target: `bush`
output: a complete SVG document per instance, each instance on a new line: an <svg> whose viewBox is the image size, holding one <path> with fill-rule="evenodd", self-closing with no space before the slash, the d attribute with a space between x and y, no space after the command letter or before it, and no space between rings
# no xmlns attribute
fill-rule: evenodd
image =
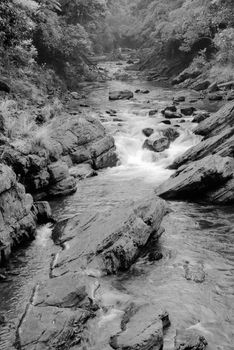
<svg viewBox="0 0 234 350"><path fill-rule="evenodd" d="M224 30L217 34L216 35L214 39L214 42L218 50L217 57L217 61L221 64L227 64L234 65L234 28L229 28Z"/></svg>

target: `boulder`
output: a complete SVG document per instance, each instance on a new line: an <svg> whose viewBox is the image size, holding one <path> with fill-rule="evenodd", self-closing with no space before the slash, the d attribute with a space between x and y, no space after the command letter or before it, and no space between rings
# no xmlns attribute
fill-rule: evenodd
<svg viewBox="0 0 234 350"><path fill-rule="evenodd" d="M171 121L169 120L163 120L159 122L167 125L171 125Z"/></svg>
<svg viewBox="0 0 234 350"><path fill-rule="evenodd" d="M195 133L196 134L204 136L206 138L214 136L220 133L226 129L234 127L234 102L229 102L226 104L215 113L211 115L211 116L200 123L194 131Z"/></svg>
<svg viewBox="0 0 234 350"><path fill-rule="evenodd" d="M156 152L162 152L167 149L168 149L170 145L170 141L167 137L163 136L158 133L154 133L146 140L145 141L143 145L143 149L147 149Z"/></svg>
<svg viewBox="0 0 234 350"><path fill-rule="evenodd" d="M234 90L233 90L229 92L228 91L227 97L227 101L233 101L234 99Z"/></svg>
<svg viewBox="0 0 234 350"><path fill-rule="evenodd" d="M128 90L124 90L122 91L113 91L109 92L109 100L119 100L126 99L128 100L134 97L133 92L132 92Z"/></svg>
<svg viewBox="0 0 234 350"><path fill-rule="evenodd" d="M193 79L197 77L202 74L202 71L197 68L196 69L192 69L191 67L184 70L184 71L179 74L179 76L178 76L172 80L172 84L174 85L179 84L189 79Z"/></svg>
<svg viewBox="0 0 234 350"><path fill-rule="evenodd" d="M197 161L191 163L186 166L183 166L178 169L175 174L156 189L156 194L166 199L189 199L198 200L205 197L206 195L216 191L224 186L227 182L233 178L234 164L234 159L230 157L222 157L218 155L208 156Z"/></svg>
<svg viewBox="0 0 234 350"><path fill-rule="evenodd" d="M10 93L11 91L10 86L5 82L4 81L0 81L0 91L5 91L3 92Z"/></svg>
<svg viewBox="0 0 234 350"><path fill-rule="evenodd" d="M127 203L123 205L105 213L87 212L86 214L78 215L71 219L63 223L58 223L55 228L57 236L61 236L64 241L69 240L69 248L60 252L57 258L52 272L54 277L63 276L64 272L69 270L72 273L77 273L79 266L83 267L88 275L95 276L106 275L128 270L137 259L150 238L154 237L155 241L159 238L162 233L160 227L162 219L167 212L167 207L165 202L155 196L149 196L149 198L142 200L141 204L134 202L130 207Z"/></svg>
<svg viewBox="0 0 234 350"><path fill-rule="evenodd" d="M69 170L67 164L61 161L60 161L52 163L48 167L48 171L50 175L50 183L52 183L53 184L65 179L69 176Z"/></svg>
<svg viewBox="0 0 234 350"><path fill-rule="evenodd" d="M208 99L212 101L218 101L223 99L223 93L221 92L212 92L214 93L209 93L208 95Z"/></svg>
<svg viewBox="0 0 234 350"><path fill-rule="evenodd" d="M138 350L139 349L151 350L152 349L157 350L161 350L163 346L163 324L162 320L156 311L152 313L152 306L146 306L138 308L136 306L134 310L133 306L130 311L131 312L127 311L128 314L125 313L124 318L126 319L122 323L122 331L115 335L111 337L110 342L111 347L114 349Z"/></svg>
<svg viewBox="0 0 234 350"><path fill-rule="evenodd" d="M193 114L194 118L193 118L192 122L197 123L199 123L206 119L210 117L210 113L205 111L195 111Z"/></svg>
<svg viewBox="0 0 234 350"><path fill-rule="evenodd" d="M97 172L93 169L92 168L90 164L85 164L83 163L69 169L69 175L75 178L77 178L81 180L83 179L92 177L97 175Z"/></svg>
<svg viewBox="0 0 234 350"><path fill-rule="evenodd" d="M173 112L177 112L177 109L175 105L170 105L172 106L167 106L163 111L162 109L162 114L166 115L164 114L168 111Z"/></svg>
<svg viewBox="0 0 234 350"><path fill-rule="evenodd" d="M70 176L66 178L49 187L49 191L48 192L49 196L55 197L56 196L63 196L73 194L77 189L76 184L76 180L71 176Z"/></svg>
<svg viewBox="0 0 234 350"><path fill-rule="evenodd" d="M6 133L6 129L5 120L4 116L0 113L0 134L5 135Z"/></svg>
<svg viewBox="0 0 234 350"><path fill-rule="evenodd" d="M164 114L165 118L172 119L178 119L182 117L182 116L181 114L177 112L173 112L169 110L165 111Z"/></svg>
<svg viewBox="0 0 234 350"><path fill-rule="evenodd" d="M197 91L206 90L210 85L210 81L208 80L201 80L203 81L199 81L192 84L191 88Z"/></svg>
<svg viewBox="0 0 234 350"><path fill-rule="evenodd" d="M206 340L202 335L197 332L196 331L187 329L188 330L178 330L176 331L175 344L175 350L205 350L208 344Z"/></svg>
<svg viewBox="0 0 234 350"><path fill-rule="evenodd" d="M205 274L204 269L202 264L198 264L192 265L191 264L187 262L184 266L185 278L190 281L193 281L197 283L203 283L205 280Z"/></svg>
<svg viewBox="0 0 234 350"><path fill-rule="evenodd" d="M20 324L19 333L21 348L25 350L32 350L32 344L34 349L41 349L45 350L54 349L60 349L64 348L64 344L66 344L66 348L70 349L74 348L74 344L80 343L83 338L82 334L87 326L86 324L89 319L93 317L92 313L86 310L80 309L74 310L65 308L51 307L31 307L29 311L28 311Z"/></svg>
<svg viewBox="0 0 234 350"><path fill-rule="evenodd" d="M24 241L34 237L36 226L36 219L32 211L33 201L31 194L26 194L23 186L17 182L16 177L12 169L5 165L0 164L0 235L0 241L4 246L3 253L6 259L10 253L12 246L17 245ZM6 254L4 253L6 248Z"/></svg>
<svg viewBox="0 0 234 350"><path fill-rule="evenodd" d="M158 110L156 109L152 110L149 111L149 116L153 116L157 114L158 112Z"/></svg>
<svg viewBox="0 0 234 350"><path fill-rule="evenodd" d="M182 106L180 110L183 115L187 116L191 116L196 110L196 108L192 106Z"/></svg>
<svg viewBox="0 0 234 350"><path fill-rule="evenodd" d="M61 192L63 186L67 194L68 190L74 179L65 180L69 178L68 167L78 164L86 162L90 163L93 168L100 169L111 166L115 166L117 162L117 158L115 150L114 138L106 133L104 128L97 118L87 115L70 115L65 113L62 115L53 119L47 130L46 142L41 142L32 143L27 140L19 142L12 142L4 148L2 158L5 163L12 167L20 180L25 186L27 191L34 194L36 198L43 198L49 190L50 186L55 186L50 195L56 193L55 189L57 182Z"/></svg>
<svg viewBox="0 0 234 350"><path fill-rule="evenodd" d="M173 127L169 127L167 128L162 130L162 132L163 136L167 137L169 140L171 142L176 141L174 140L180 136L180 135L178 131L174 128Z"/></svg>
<svg viewBox="0 0 234 350"><path fill-rule="evenodd" d="M173 99L173 101L177 103L184 102L185 100L185 96L175 96Z"/></svg>
<svg viewBox="0 0 234 350"><path fill-rule="evenodd" d="M210 84L207 90L209 94L210 93L217 92L219 89L217 82L214 82Z"/></svg>
<svg viewBox="0 0 234 350"><path fill-rule="evenodd" d="M49 221L53 221L52 212L50 205L47 201L37 201L39 202L34 202L35 212L36 212L37 220L39 224L43 224L49 222Z"/></svg>
<svg viewBox="0 0 234 350"><path fill-rule="evenodd" d="M145 136L147 137L151 136L154 132L154 129L150 128L144 128L142 131Z"/></svg>
<svg viewBox="0 0 234 350"><path fill-rule="evenodd" d="M182 166L182 165L186 165L193 161L201 159L211 154L217 154L223 156L229 156L233 157L234 151L234 128L225 130L216 136L211 137L202 141L196 145L190 148L183 154L175 159L173 163L168 167L171 169L176 169Z"/></svg>

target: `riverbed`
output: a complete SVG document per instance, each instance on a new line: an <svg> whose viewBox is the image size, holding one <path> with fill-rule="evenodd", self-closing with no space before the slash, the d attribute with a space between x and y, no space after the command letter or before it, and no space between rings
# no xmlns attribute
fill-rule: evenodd
<svg viewBox="0 0 234 350"><path fill-rule="evenodd" d="M164 225L166 230L158 244L158 250L164 256L160 261L150 262L142 257L131 271L120 275L106 278L104 282L109 286L108 298L112 300L113 307L107 322L100 314L100 322L94 326L87 348L95 350L104 349L106 338L106 330L115 320L115 313L118 314L117 300L127 296L133 299L140 298L148 303L152 303L168 311L171 321L171 326L165 335L164 350L172 350L176 329L187 328L198 329L209 342L208 350L234 350L234 342L234 212L232 207L215 207L208 205L183 202L169 202L172 213ZM170 103L175 95L184 95L188 100L196 97L189 91L176 91L156 83L146 81L133 75L133 79L125 82L113 80L95 84L91 83L83 84L81 88L86 97L85 102L100 119L106 128L115 138L119 162L117 167L103 170L98 176L78 182L78 191L74 195L51 202L55 217L59 220L78 214L96 211L104 213L108 210L113 210L124 205L131 205L133 200L139 201L152 192L154 188L168 178L173 172L166 168L174 159L200 140L192 131L195 126L191 117L185 117L183 122L176 120L171 123L180 133L180 137L175 140L168 149L161 153L154 153L142 148L145 138L142 129L147 127L159 130L166 125L161 123L163 118L160 111ZM52 257L60 248L56 246L51 238L51 226L38 227L37 237L32 243L16 252L8 267L9 276L7 281L0 285L0 312L7 320L7 324L0 328L0 349L5 350L14 349L15 330L26 307L33 289L38 282L48 277ZM125 101L108 101L109 90L123 90L124 88L134 92L138 89L149 90L147 94L135 94L134 99ZM185 264L200 265L205 273L205 279L201 284L184 278L184 268ZM196 104L196 108L217 109L216 105L207 105L200 98ZM114 62L103 66L113 73L120 68ZM158 113L150 118L149 111L157 109ZM103 336L95 337L100 331ZM86 113L86 106L81 112Z"/></svg>

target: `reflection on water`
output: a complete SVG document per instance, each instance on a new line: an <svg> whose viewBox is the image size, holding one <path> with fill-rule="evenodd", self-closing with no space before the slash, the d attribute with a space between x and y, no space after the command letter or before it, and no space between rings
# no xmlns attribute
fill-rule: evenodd
<svg viewBox="0 0 234 350"><path fill-rule="evenodd" d="M105 312L100 313L99 327L92 335L103 333L100 343L90 344L89 349L102 349L110 331L119 327L119 319L122 313L118 306L130 298L140 298L147 302L155 304L168 310L172 323L165 337L165 350L173 350L173 339L176 328L192 328L199 329L209 341L209 350L233 350L234 336L234 257L234 238L233 231L234 213L232 208L220 208L180 202L169 203L173 211L170 215L170 220L164 222L166 232L160 240L158 248L163 255L163 260L151 263L142 257L131 271L118 277L110 277L107 282L111 289L101 296L103 304L111 303L114 307ZM163 153L157 154L141 149L145 139L141 129L148 127L158 130L166 126L160 122L162 118L160 112L151 119L148 115L149 109L163 109L175 92L153 86L149 83L137 82L122 83L113 81L106 84L100 84L95 87L88 85L85 89L90 103L100 115L105 115L105 127L114 134L120 162L118 167L101 171L99 176L79 182L77 194L51 203L56 217L60 219L93 210L99 211L112 210L135 199L141 200L142 197L152 192L153 188L170 176L171 171L166 168L174 158L199 141L198 137L192 134L193 125L188 117L182 125L176 121L172 123L179 125L180 137ZM11 349L12 339L18 318L22 313L28 301L32 289L38 281L47 278L52 254L58 251L50 238L51 230L48 225L38 229L37 239L26 248L17 252L11 261L9 268L9 282L0 285L0 312L4 314L9 322L6 327L0 329L0 349L5 350ZM108 89L129 89L133 91L140 87L152 90L148 96L139 95L134 101L108 102ZM193 265L200 264L205 268L205 282L200 284L184 279L184 263ZM121 122L116 122L104 113L110 108L115 109Z"/></svg>

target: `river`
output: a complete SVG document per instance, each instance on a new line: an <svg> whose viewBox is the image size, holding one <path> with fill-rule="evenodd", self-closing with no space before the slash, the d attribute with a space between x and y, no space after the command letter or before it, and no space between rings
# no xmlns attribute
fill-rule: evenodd
<svg viewBox="0 0 234 350"><path fill-rule="evenodd" d="M146 302L153 303L166 309L169 313L172 325L165 335L164 350L173 350L173 339L177 328L194 328L200 330L209 342L208 350L234 350L234 212L232 207L215 207L208 205L183 202L169 202L171 209L170 222L165 225L166 230L158 245L158 250L164 255L160 261L151 263L142 257L137 263L136 270L109 278L107 283L111 286L108 298L112 300L113 295L143 298ZM79 182L77 191L74 195L51 202L55 217L61 219L77 214L95 210L100 212L108 209L112 210L133 200L140 200L173 173L166 168L174 158L199 141L198 137L191 132L195 126L189 117L182 123L174 122L181 136L164 152L157 154L141 149L145 139L142 128L150 127L156 130L162 128L160 112L153 117L149 117L149 110L156 109L160 110L172 102L172 97L178 94L193 98L190 91L176 91L138 78L125 82L111 80L105 83L83 84L82 89L86 96L86 101L100 117L107 130L114 136L120 163L117 167L101 171L98 176ZM50 266L51 255L57 252L59 247L55 246L51 238L51 228L47 225L38 228L36 239L26 247L21 248L15 253L8 266L9 278L5 283L0 284L0 313L5 315L8 324L0 328L0 350L15 349L12 345L16 328L28 302L33 288L37 282L47 278ZM134 100L109 102L108 97L109 90L127 89L134 91L138 89L149 89L149 94L135 94ZM201 284L184 278L184 268L186 264L199 264L205 272L205 281ZM89 348L94 350L101 349L105 341L105 330L96 345L90 341ZM112 73L120 68L114 62L107 66ZM99 326L103 329L110 327L102 318ZM112 117L107 113L111 109L117 110L117 115ZM204 108L204 101L199 101L197 107ZM210 105L205 108L217 108Z"/></svg>

